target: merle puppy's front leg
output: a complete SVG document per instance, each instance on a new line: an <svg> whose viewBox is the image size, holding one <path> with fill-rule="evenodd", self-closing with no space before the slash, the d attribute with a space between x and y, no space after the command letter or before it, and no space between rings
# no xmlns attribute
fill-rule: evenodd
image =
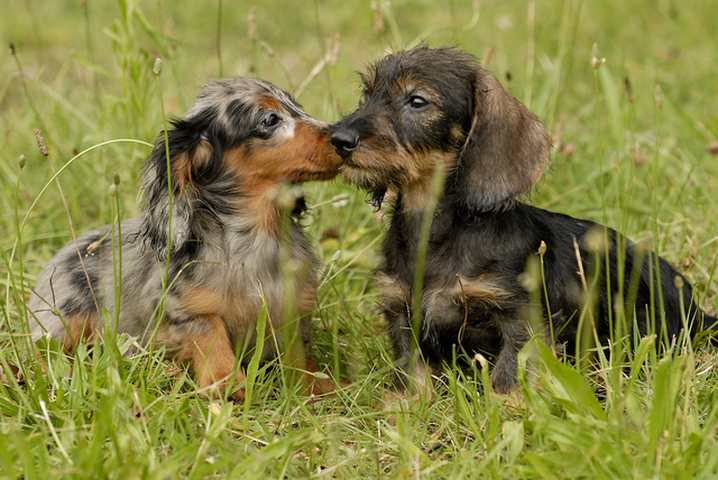
<svg viewBox="0 0 718 480"><path fill-rule="evenodd" d="M526 324L523 320L516 318L511 318L504 317L497 319L496 323L500 332L502 341L502 346L497 358L491 374L492 386L497 393L507 394L515 388L517 381L517 362L518 354L529 338Z"/></svg>
<svg viewBox="0 0 718 480"><path fill-rule="evenodd" d="M305 371L303 379L309 390L309 393L319 395L330 393L335 390L335 383L329 378L324 378L314 355L312 347L312 333L311 316L306 315L301 318L300 323L304 353ZM321 374L319 376L315 375L317 372Z"/></svg>
<svg viewBox="0 0 718 480"><path fill-rule="evenodd" d="M236 361L235 353L225 323L219 315L201 315L184 322L176 324L168 322L163 325L158 333L156 340L173 352L176 361L189 363L194 373L198 386L212 396L222 396L229 385L234 386L230 396L234 401L243 401L245 393L244 385L245 375L240 366L235 365Z"/></svg>

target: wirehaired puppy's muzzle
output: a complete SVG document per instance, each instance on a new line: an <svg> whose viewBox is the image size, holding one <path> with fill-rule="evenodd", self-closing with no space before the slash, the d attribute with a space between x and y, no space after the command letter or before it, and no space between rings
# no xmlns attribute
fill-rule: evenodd
<svg viewBox="0 0 718 480"><path fill-rule="evenodd" d="M606 233L608 272L602 272L597 300L622 298L612 285L635 285L630 272L639 272L634 305L624 309L636 312L635 322L641 335L650 331L649 311L665 311L665 336L669 340L677 338L683 328L680 305L691 305L692 319L709 325L716 320L693 307L690 285L663 259L659 259L658 280L645 265L656 255L635 254L633 245L614 231L584 219L577 219L531 206L519 201L539 180L549 163L550 135L539 119L514 97L469 54L456 49L419 47L394 53L376 62L363 77L363 93L357 109L333 126L332 143L344 160L341 174L352 183L371 192L374 201L381 201L387 191L392 193L391 223L384 241L384 260L376 283L399 371L422 371L415 364L413 317L420 316L418 340L422 358L435 366L453 362L458 352L487 355L494 361L491 376L495 390L506 393L517 385L518 352L533 334L543 335L572 354L585 300L578 272L591 272L594 255L586 238L593 232ZM545 332L537 331L531 313L535 303L526 286L526 266L539 258L546 283L542 308ZM433 213L425 260L423 292L413 292L416 263L425 218ZM595 327L598 341L611 340L611 312L615 304L597 304ZM433 182L442 167L446 174L437 204ZM605 280L609 274L621 271L616 260L625 253L624 279ZM411 312L417 293L422 297L421 312ZM662 285L659 296L649 286ZM680 291L675 286L676 277L684 287Z"/></svg>
<svg viewBox="0 0 718 480"><path fill-rule="evenodd" d="M340 125L333 129L331 136L331 142L334 146L339 154L344 158L350 157L351 153L358 147L360 141L359 134L356 130L346 127Z"/></svg>

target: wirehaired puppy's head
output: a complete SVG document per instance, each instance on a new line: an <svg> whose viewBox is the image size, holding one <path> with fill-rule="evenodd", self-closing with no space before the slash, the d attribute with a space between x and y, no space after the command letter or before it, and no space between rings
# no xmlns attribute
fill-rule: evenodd
<svg viewBox="0 0 718 480"><path fill-rule="evenodd" d="M276 194L280 184L327 179L336 176L341 160L330 143L328 126L310 117L288 93L265 81L247 78L235 78L210 83L204 87L185 117L173 121L170 130L158 138L153 152L147 162L143 178L143 194L145 203L144 230L147 241L160 256L190 248L192 241L202 237L202 232L211 222L222 223L231 217L242 220L241 229L259 228L271 231L277 226Z"/></svg>
<svg viewBox="0 0 718 480"><path fill-rule="evenodd" d="M388 55L374 64L362 78L363 86L362 97L357 110L344 118L332 127L332 142L345 160L342 172L348 180L380 196L388 189L399 191L405 206L420 208L428 201L430 177L437 167L445 169L448 175L445 190L455 195L456 200L471 210L484 211L495 209L519 195L528 192L541 176L549 161L549 139L545 129L538 119L504 89L470 54L451 48L420 47Z"/></svg>

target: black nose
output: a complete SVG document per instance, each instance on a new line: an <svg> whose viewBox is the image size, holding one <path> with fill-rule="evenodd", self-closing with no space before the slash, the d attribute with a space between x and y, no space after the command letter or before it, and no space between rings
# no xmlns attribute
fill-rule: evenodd
<svg viewBox="0 0 718 480"><path fill-rule="evenodd" d="M356 149L359 143L359 135L355 131L344 128L339 128L332 133L331 138L331 142L339 152L350 152Z"/></svg>

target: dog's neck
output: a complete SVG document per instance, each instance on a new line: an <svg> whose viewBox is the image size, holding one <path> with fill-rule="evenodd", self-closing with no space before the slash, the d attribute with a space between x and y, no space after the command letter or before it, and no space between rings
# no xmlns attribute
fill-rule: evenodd
<svg viewBox="0 0 718 480"><path fill-rule="evenodd" d="M403 187L400 192L401 202L401 209L408 214L424 212L431 204L436 203L433 197L435 194L432 190L431 180L429 177L428 181L422 181ZM438 202L441 203L441 197ZM441 196L443 199L443 192Z"/></svg>
<svg viewBox="0 0 718 480"><path fill-rule="evenodd" d="M277 189L267 190L249 195L240 195L234 205L234 214L229 218L225 219L225 223L235 232L256 233L260 232L271 238L279 240L283 227L295 224L297 219L306 211L306 202L302 190L294 188L290 191L281 191Z"/></svg>
<svg viewBox="0 0 718 480"><path fill-rule="evenodd" d="M372 191L371 203L379 210L385 200L390 200L394 212L401 212L406 215L423 217L428 209L435 205L435 216L441 212L451 211L467 221L478 220L482 215L500 213L510 210L516 206L518 200L512 197L493 205L481 209L471 205L455 190L455 179L450 175L444 183L443 190L440 194L438 200L433 199L432 185L428 182L417 183L397 189L389 189L383 188Z"/></svg>
<svg viewBox="0 0 718 480"><path fill-rule="evenodd" d="M431 213L432 219L430 238L431 243L440 243L459 225L470 225L493 224L505 215L509 218L509 214L519 203L518 199L512 198L498 204L489 209L481 210L468 206L461 196L449 189L442 194ZM418 204L410 204L409 209L405 203L406 199L404 192L400 192L387 202L392 205L388 208L392 216L392 228L399 227L410 242L417 240L426 215L430 214L429 209L430 205L426 202L421 209ZM412 198L410 202L416 199Z"/></svg>
<svg viewBox="0 0 718 480"><path fill-rule="evenodd" d="M429 154L425 156L431 160L420 172L418 176L409 182L404 184L398 189L402 199L401 207L406 213L421 212L431 205L442 201L447 195L455 182L454 178L456 174L455 166L456 158L452 155Z"/></svg>
<svg viewBox="0 0 718 480"><path fill-rule="evenodd" d="M392 226L400 226L411 243L418 238L421 227L428 215L432 215L432 221L430 237L432 241L440 239L450 230L454 220L455 214L455 204L449 199L442 196L436 204L433 212L429 212L429 205L425 204L422 209L414 202L417 198L409 198L409 205L406 204L407 199L403 191L396 195L392 208Z"/></svg>

